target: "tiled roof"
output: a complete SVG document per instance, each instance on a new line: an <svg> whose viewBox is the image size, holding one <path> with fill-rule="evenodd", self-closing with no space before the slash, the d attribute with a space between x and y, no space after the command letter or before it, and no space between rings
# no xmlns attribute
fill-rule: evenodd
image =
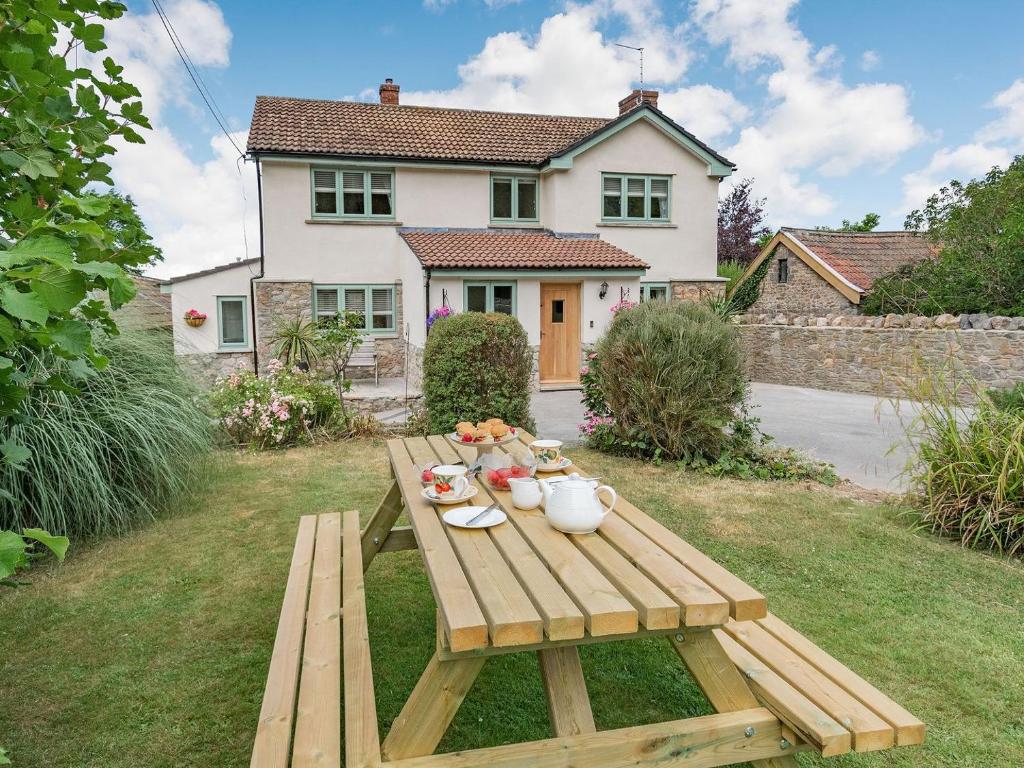
<svg viewBox="0 0 1024 768"><path fill-rule="evenodd" d="M913 263L934 257L937 252L936 246L917 233L904 231L876 232L838 232L834 231L783 227L782 231L802 244L823 262L848 281L863 291L869 290L875 279L906 264Z"/></svg>
<svg viewBox="0 0 1024 768"><path fill-rule="evenodd" d="M549 231L452 229L401 229L399 233L425 268L436 269L470 268L483 269L645 269L649 266L637 257L593 235L565 235Z"/></svg>
<svg viewBox="0 0 1024 768"><path fill-rule="evenodd" d="M135 297L127 304L114 311L115 320L121 329L144 330L169 330L171 326L171 296L160 291L160 280L144 276L132 275L137 291Z"/></svg>
<svg viewBox="0 0 1024 768"><path fill-rule="evenodd" d="M192 279L244 266L251 267L259 263L260 259L257 257L248 259L238 260L233 262L178 276L172 277L165 281L167 283L174 283Z"/></svg>
<svg viewBox="0 0 1024 768"><path fill-rule="evenodd" d="M249 152L273 152L420 159L461 162L487 162L536 165L608 124L611 119L496 112L429 107L259 96L256 101L248 141Z"/></svg>

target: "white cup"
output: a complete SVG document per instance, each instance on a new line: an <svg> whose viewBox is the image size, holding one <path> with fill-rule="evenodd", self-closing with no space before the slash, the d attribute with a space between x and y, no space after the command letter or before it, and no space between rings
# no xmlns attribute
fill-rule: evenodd
<svg viewBox="0 0 1024 768"><path fill-rule="evenodd" d="M540 464L549 466L558 464L561 460L561 450L563 443L557 440L543 439L534 441L528 445L534 457Z"/></svg>
<svg viewBox="0 0 1024 768"><path fill-rule="evenodd" d="M542 499L542 492L538 482L532 478L509 478L508 482L511 490L512 503L516 508L525 510L538 508Z"/></svg>
<svg viewBox="0 0 1024 768"><path fill-rule="evenodd" d="M434 489L440 498L448 500L462 497L468 489L469 482L466 476L467 467L459 465L440 465L432 469ZM449 490L441 491L438 486L449 485Z"/></svg>

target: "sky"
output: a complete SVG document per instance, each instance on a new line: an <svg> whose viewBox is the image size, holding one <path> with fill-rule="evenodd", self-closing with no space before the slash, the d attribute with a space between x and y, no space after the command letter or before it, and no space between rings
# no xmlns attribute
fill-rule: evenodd
<svg viewBox="0 0 1024 768"><path fill-rule="evenodd" d="M112 162L114 183L133 198L166 258L152 273L164 278L260 254L254 165L239 158L257 94L377 101L377 85L389 76L401 85L401 103L582 115L615 116L618 100L639 85L639 55L615 43L645 47L644 86L660 90L659 108L739 166L722 188L725 195L734 181L752 177L756 195L765 199L769 227L835 225L873 210L882 216L882 229L901 229L905 215L950 179L974 178L1024 151L1024 3L1019 0L693 0L399 0L313 2L265 0L161 0L168 17L224 117L231 139L223 133L200 98L149 1L128 0L129 13L107 25L108 52L142 90L145 111L153 124L145 145L123 145Z"/></svg>

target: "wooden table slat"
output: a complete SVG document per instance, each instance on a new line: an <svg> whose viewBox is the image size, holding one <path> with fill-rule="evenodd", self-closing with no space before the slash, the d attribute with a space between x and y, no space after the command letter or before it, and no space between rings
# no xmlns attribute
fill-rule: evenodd
<svg viewBox="0 0 1024 768"><path fill-rule="evenodd" d="M432 505L420 495L421 484L419 475L401 439L388 440L388 447L397 481L401 487L407 515L414 530L434 596L444 621L451 649L455 651L484 647L488 645L488 630L486 622L460 563Z"/></svg>

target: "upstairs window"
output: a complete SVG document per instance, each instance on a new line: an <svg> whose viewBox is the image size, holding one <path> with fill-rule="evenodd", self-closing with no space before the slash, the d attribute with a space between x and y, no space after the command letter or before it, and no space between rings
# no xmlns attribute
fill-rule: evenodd
<svg viewBox="0 0 1024 768"><path fill-rule="evenodd" d="M778 261L778 277L777 279L778 283L789 283L789 275L788 258L780 258Z"/></svg>
<svg viewBox="0 0 1024 768"><path fill-rule="evenodd" d="M247 296L217 296L218 345L222 349L241 349L248 347Z"/></svg>
<svg viewBox="0 0 1024 768"><path fill-rule="evenodd" d="M395 309L395 288L391 285L382 286L372 285L316 285L314 289L314 312L317 319L332 317L344 312L356 314L361 320L356 326L369 333L379 333L394 332L396 328Z"/></svg>
<svg viewBox="0 0 1024 768"><path fill-rule="evenodd" d="M602 174L602 219L610 221L665 222L669 221L670 204L670 178L665 176L638 176L618 174Z"/></svg>
<svg viewBox="0 0 1024 768"><path fill-rule="evenodd" d="M313 168L312 173L313 216L323 218L394 218L393 198L394 176L392 171L359 171Z"/></svg>
<svg viewBox="0 0 1024 768"><path fill-rule="evenodd" d="M491 220L498 223L513 222L538 222L538 181L537 177L491 176Z"/></svg>

